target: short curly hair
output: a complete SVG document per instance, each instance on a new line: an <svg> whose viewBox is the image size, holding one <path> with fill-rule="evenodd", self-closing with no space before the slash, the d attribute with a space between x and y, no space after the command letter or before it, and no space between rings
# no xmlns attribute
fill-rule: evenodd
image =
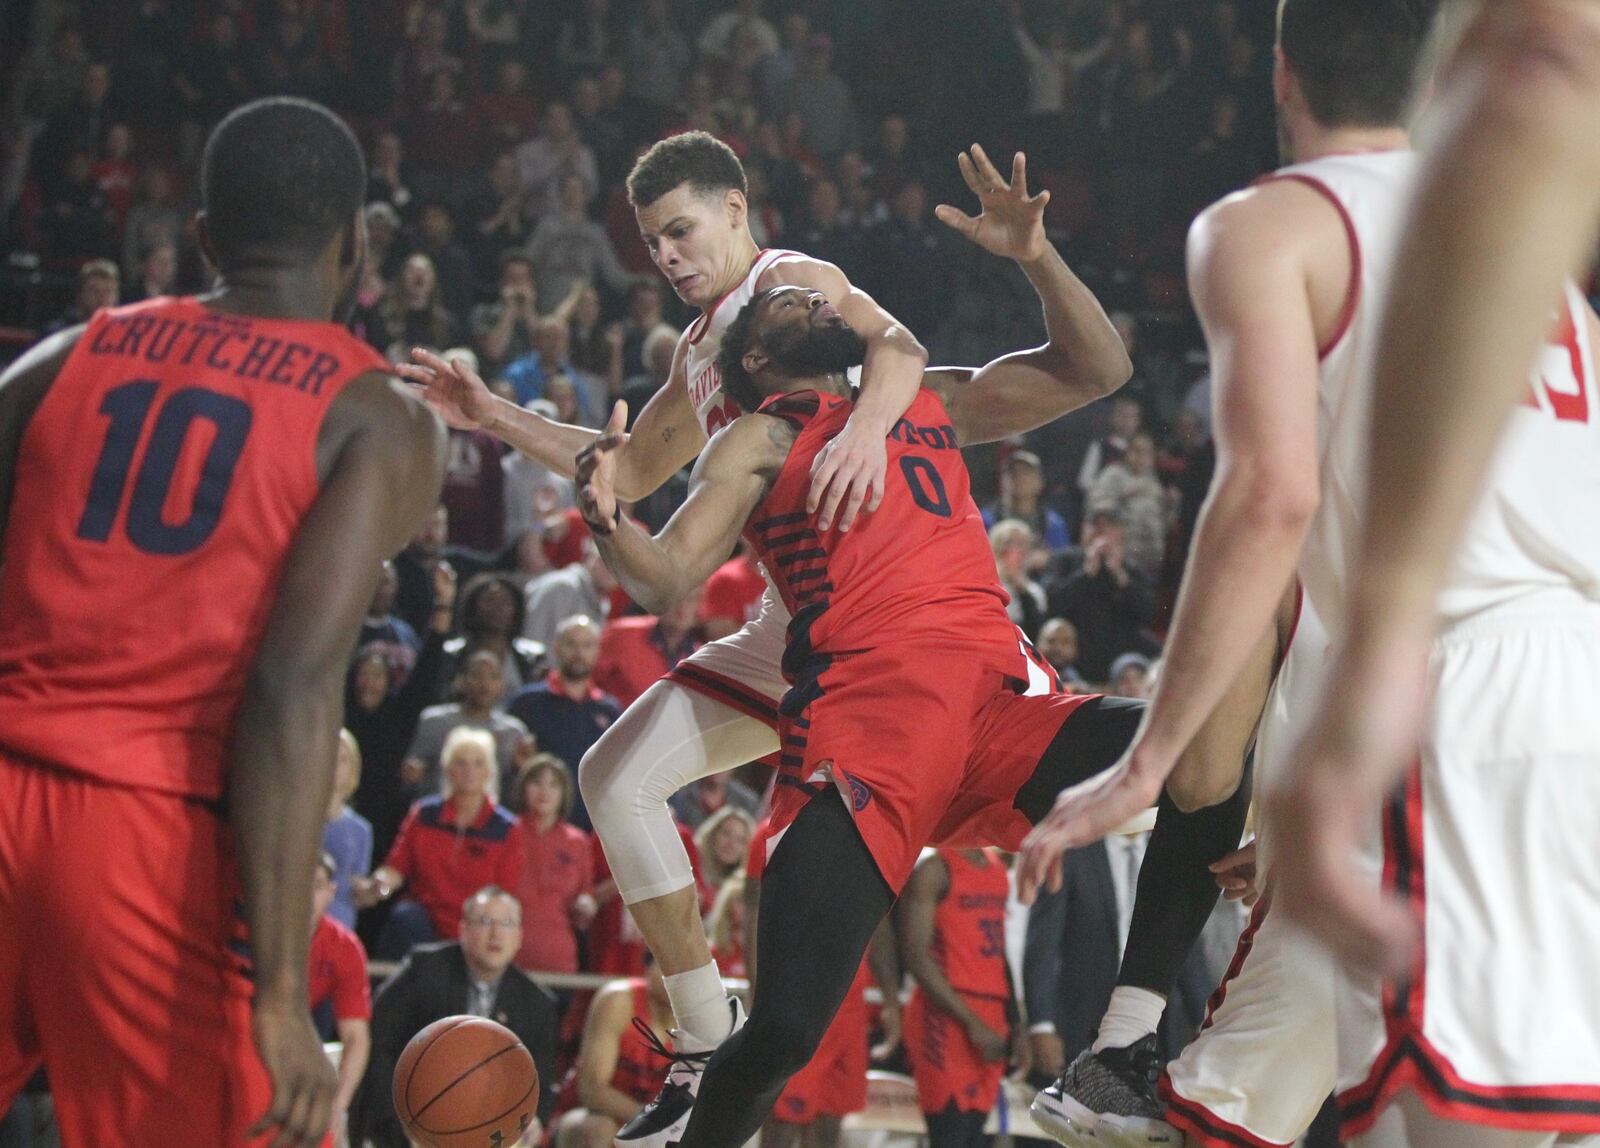
<svg viewBox="0 0 1600 1148"><path fill-rule="evenodd" d="M629 202L636 208L646 207L656 202L679 186L687 184L699 192L720 192L732 189L748 195L747 179L741 162L729 146L704 131L690 131L665 138L652 145L637 161L627 179Z"/></svg>

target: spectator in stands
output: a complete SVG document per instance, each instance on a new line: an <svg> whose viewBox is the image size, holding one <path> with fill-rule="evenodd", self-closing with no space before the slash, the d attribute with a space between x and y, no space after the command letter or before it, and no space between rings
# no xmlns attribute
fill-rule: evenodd
<svg viewBox="0 0 1600 1148"><path fill-rule="evenodd" d="M625 708L700 646L696 625L700 596L691 593L659 617L640 615L610 619L603 628L594 676L596 687L612 695Z"/></svg>
<svg viewBox="0 0 1600 1148"><path fill-rule="evenodd" d="M1124 525L1128 563L1154 582L1160 574L1168 527L1168 498L1156 471L1156 452L1153 437L1142 431L1132 435L1122 459L1103 468L1090 491L1087 507L1091 515L1102 510L1113 510Z"/></svg>
<svg viewBox="0 0 1600 1148"><path fill-rule="evenodd" d="M732 978L743 978L748 974L747 953L748 935L745 924L746 880L742 869L727 877L718 888L706 921L707 936L713 956L721 975Z"/></svg>
<svg viewBox="0 0 1600 1148"><path fill-rule="evenodd" d="M428 628L435 604L435 572L444 562L449 530L448 508L441 503L431 512L408 544L393 561L398 583L395 612L419 634Z"/></svg>
<svg viewBox="0 0 1600 1148"><path fill-rule="evenodd" d="M573 365L586 374L605 381L603 390L596 397L601 399L602 409L610 409L606 401L620 391L620 385L612 386L613 373L620 384L622 342L620 329L609 328L602 320L602 305L599 293L590 281L585 281L576 290L575 302L568 318L569 343Z"/></svg>
<svg viewBox="0 0 1600 1148"><path fill-rule="evenodd" d="M1108 692L1114 696L1136 699L1148 700L1152 693L1153 683L1152 664L1149 658L1139 653L1126 653L1116 658L1111 665Z"/></svg>
<svg viewBox="0 0 1600 1148"><path fill-rule="evenodd" d="M757 616L767 582L750 547L741 538L736 555L716 570L707 581L701 595L698 618L701 632L707 642L732 634Z"/></svg>
<svg viewBox="0 0 1600 1148"><path fill-rule="evenodd" d="M1095 483L1103 469L1110 464L1121 460L1134 436L1140 431L1143 417L1142 409L1137 399L1124 395L1118 395L1111 398L1110 432L1094 441L1089 447L1078 475L1078 487L1085 501L1092 496Z"/></svg>
<svg viewBox="0 0 1600 1148"><path fill-rule="evenodd" d="M329 910L336 894L335 859L324 851L312 879L312 931L309 949L309 1005L320 1031L337 1039L341 1045L337 1090L334 1097L331 1125L336 1144L346 1143L348 1115L368 1064L371 1050L372 1001L366 953L356 935Z"/></svg>
<svg viewBox="0 0 1600 1148"><path fill-rule="evenodd" d="M511 385L518 401L525 404L535 398L548 398L559 405L559 397L548 390L551 380L564 376L571 382L578 402L579 422L597 427L601 422L602 400L607 388L604 380L577 369L570 357L570 339L566 319L577 302L577 294L583 285L580 280L555 312L539 321L534 328L534 352L507 365L503 376Z"/></svg>
<svg viewBox="0 0 1600 1148"><path fill-rule="evenodd" d="M500 708L504 687L500 654L482 647L462 658L457 691L460 701L430 707L422 713L402 768L402 777L412 792L436 790L445 747L454 731L462 727L487 731L495 741L497 757L503 771L497 787L508 793L519 769L532 757L535 748L527 728Z"/></svg>
<svg viewBox="0 0 1600 1148"><path fill-rule="evenodd" d="M74 150L67 159L64 179L46 207L42 225L49 251L59 263L68 264L78 261L110 258L116 254L116 223L113 211L94 181L92 152Z"/></svg>
<svg viewBox="0 0 1600 1148"><path fill-rule="evenodd" d="M533 535L532 552L543 554L538 544L546 518L575 507L575 493L572 480L519 451L512 451L501 461L505 476L505 537L522 551L524 535ZM556 416L556 407L545 400L535 400L528 408L553 420ZM548 565L541 559L531 570L519 565L519 569L532 573L543 573Z"/></svg>
<svg viewBox="0 0 1600 1148"><path fill-rule="evenodd" d="M119 303L120 277L116 264L108 260L93 260L84 264L78 271L76 293L73 305L45 328L47 334L86 322L99 310L115 306Z"/></svg>
<svg viewBox="0 0 1600 1148"><path fill-rule="evenodd" d="M344 725L355 736L362 764L353 807L373 825L373 855L385 855L407 809L407 798L401 775L402 763L423 709L431 702L442 675L445 642L450 634L456 593L456 575L448 563L440 562L430 571L432 607L424 644L409 675L400 678L384 650L379 646L359 648L347 679Z"/></svg>
<svg viewBox="0 0 1600 1148"><path fill-rule="evenodd" d="M464 71L463 61L449 48L450 30L450 12L442 6L416 5L412 8L421 12L413 27L407 27L407 38L410 42L402 63L401 103L407 111L415 111L425 100L433 74L441 70L459 73Z"/></svg>
<svg viewBox="0 0 1600 1148"><path fill-rule="evenodd" d="M599 625L587 615L573 615L562 620L556 628L553 644L554 666L543 681L525 687L512 700L507 710L530 729L540 748L566 761L579 761L601 735L622 713L615 699L594 686L593 675L599 651ZM572 822L585 830L592 828L580 795L576 797L569 817Z"/></svg>
<svg viewBox="0 0 1600 1148"><path fill-rule="evenodd" d="M680 334L670 327L663 325L654 329L645 339L641 349L644 360L644 370L625 379L620 397L627 402L630 427L648 402L668 381Z"/></svg>
<svg viewBox="0 0 1600 1148"><path fill-rule="evenodd" d="M563 761L551 754L540 753L527 762L517 781L522 829L522 881L517 893L525 909L523 936L516 960L517 967L530 971L573 973L579 970L579 936L587 930L597 911L592 835L567 821L577 794L571 771Z"/></svg>
<svg viewBox="0 0 1600 1148"><path fill-rule="evenodd" d="M80 87L71 102L55 109L39 138L33 153L33 171L46 198L54 198L62 188L69 160L74 154L85 153L86 167L92 163L104 133L111 122L108 100L111 90L111 71L106 63L92 62L82 70Z"/></svg>
<svg viewBox="0 0 1600 1148"><path fill-rule="evenodd" d="M433 73L428 80L427 98L408 118L408 153L430 190L439 188L454 175L470 170L476 165L478 153L477 136L480 126L469 113L460 93L460 78L452 71L441 69Z"/></svg>
<svg viewBox="0 0 1600 1148"><path fill-rule="evenodd" d="M714 895L731 876L743 869L756 822L751 814L730 804L726 805L704 820L695 832L695 842L702 860L702 875L706 886Z"/></svg>
<svg viewBox="0 0 1600 1148"><path fill-rule="evenodd" d="M729 72L747 72L764 59L779 50L780 44L776 29L762 14L762 0L736 0L733 7L716 15L705 25L697 40L701 54Z"/></svg>
<svg viewBox="0 0 1600 1148"><path fill-rule="evenodd" d="M920 180L908 179L892 194L888 218L868 232L863 241L865 265L871 269L870 282L874 296L915 331L936 331L950 307L947 277L952 271L942 228L932 217L925 187Z"/></svg>
<svg viewBox="0 0 1600 1148"><path fill-rule="evenodd" d="M617 585L615 577L600 557L591 540L584 539L581 562L554 569L528 583L526 589L526 611L521 634L548 647L554 642L557 629L565 619L579 615L591 618L605 618L608 597Z"/></svg>
<svg viewBox="0 0 1600 1148"><path fill-rule="evenodd" d="M428 255L418 251L405 260L397 283L392 286L379 309L377 328L368 334L368 342L394 361L408 360L411 347L422 346L438 350L454 346L459 326L454 316L444 308L433 261Z"/></svg>
<svg viewBox="0 0 1600 1148"><path fill-rule="evenodd" d="M418 217L416 250L430 259L434 266L439 285L439 299L445 310L458 320L469 314L474 295L474 277L471 260L467 252L455 239L455 224L450 210L444 203L435 201L423 204Z"/></svg>
<svg viewBox="0 0 1600 1148"><path fill-rule="evenodd" d="M355 881L358 907L369 908L393 897L404 888L408 894L394 905L375 950L379 959L399 959L416 943L458 936L463 901L487 883L515 889L520 883L522 850L516 817L498 803L498 769L495 738L484 729L456 728L444 745L440 793L414 803L385 859L372 875ZM510 937L510 952L514 955L521 935Z"/></svg>
<svg viewBox="0 0 1600 1148"><path fill-rule="evenodd" d="M246 101L251 95L250 63L242 46L237 13L219 6L211 15L204 35L198 38L174 70L173 87L177 100L180 157L188 164L197 158L206 130L231 109Z"/></svg>
<svg viewBox="0 0 1600 1148"><path fill-rule="evenodd" d="M414 198L405 162L404 151L400 135L393 131L383 131L376 137L369 156L368 183L365 199L367 203L386 203L394 209L402 220L408 219L414 206Z"/></svg>
<svg viewBox="0 0 1600 1148"><path fill-rule="evenodd" d="M580 284L602 281L613 291L622 293L633 283L633 277L621 264L604 229L587 215L588 204L595 191L595 185L582 173L569 171L559 175L555 207L542 215L529 240L528 251L533 263L541 297L551 300L565 299Z"/></svg>
<svg viewBox="0 0 1600 1148"><path fill-rule="evenodd" d="M1079 653L1078 631L1072 623L1064 618L1054 617L1044 623L1039 632L1036 643L1038 651L1051 665L1063 685L1073 691L1086 692L1089 686L1076 667Z"/></svg>
<svg viewBox="0 0 1600 1148"><path fill-rule="evenodd" d="M826 33L816 32L810 37L804 54L794 76L784 88L780 101L780 109L785 115L798 114L804 124L806 141L823 159L830 160L847 148L855 146L859 139L855 106L849 90L842 79L832 71L833 57L833 41Z"/></svg>
<svg viewBox="0 0 1600 1148"><path fill-rule="evenodd" d="M1038 455L1028 450L1013 450L1007 456L1001 468L999 500L982 510L985 526L992 527L1000 519L1017 519L1028 525L1047 552L1066 550L1071 544L1065 519L1043 501L1045 480L1042 463ZM1042 568L1042 562L1034 568Z"/></svg>
<svg viewBox="0 0 1600 1148"><path fill-rule="evenodd" d="M760 806L760 796L730 773L719 773L698 779L681 789L669 800L676 817L691 830L696 830L712 817L730 807L754 817Z"/></svg>
<svg viewBox="0 0 1600 1148"><path fill-rule="evenodd" d="M422 641L412 626L393 612L399 585L394 563L386 560L382 565L380 577L362 624L356 648L366 649L375 645L383 650L402 682L410 671L422 646Z"/></svg>
<svg viewBox="0 0 1600 1148"><path fill-rule="evenodd" d="M596 993L589 1006L572 1085L562 1094L562 1112L553 1127L552 1148L611 1148L617 1131L654 1097L665 1078L669 1059L658 1050L670 1048L670 1031L673 1015L659 969L650 961L644 977L609 982ZM646 1039L639 1030L641 1023L654 1039Z"/></svg>
<svg viewBox="0 0 1600 1148"><path fill-rule="evenodd" d="M529 0L466 0L464 7L467 35L481 57L486 71L496 74L498 86L502 92L508 88L505 77L507 64L522 68L522 78L511 89L520 92L526 84L526 68L517 57L525 38L532 32L532 14L528 12ZM475 110L475 117L487 127L493 122L493 116L484 114L489 108ZM533 122L529 122L523 135L531 134ZM529 105L529 120L534 118L530 100Z"/></svg>
<svg viewBox="0 0 1600 1148"><path fill-rule="evenodd" d="M694 61L693 49L670 9L668 0L644 0L640 16L630 23L624 35L623 61L630 95L660 112L675 105L683 78Z"/></svg>
<svg viewBox="0 0 1600 1148"><path fill-rule="evenodd" d="M790 10L782 16L780 38L777 48L760 62L757 71L762 110L769 115L779 112L784 90L797 74L811 36L811 24L805 10Z"/></svg>
<svg viewBox="0 0 1600 1148"><path fill-rule="evenodd" d="M901 963L916 985L904 1014L904 1042L932 1148L977 1148L984 1143L983 1124L996 1101L1012 1046L1011 1034L1018 1018L1003 941L1009 881L1000 853L993 849L939 849L923 853L893 913Z"/></svg>
<svg viewBox="0 0 1600 1148"><path fill-rule="evenodd" d="M810 182L804 219L797 229L794 241L797 247L816 258L825 260L847 269L860 267L862 234L855 228L846 224L842 209L842 202L837 184L827 177L820 177Z"/></svg>
<svg viewBox="0 0 1600 1148"><path fill-rule="evenodd" d="M37 138L82 89L85 73L90 63L80 27L74 20L66 19L60 22L48 41L40 40L23 57L15 69L5 112L4 127L13 147L0 188L0 213L8 213L18 197L31 160L38 161L32 150Z"/></svg>
<svg viewBox="0 0 1600 1148"><path fill-rule="evenodd" d="M487 556L499 553L507 545L504 531L505 505L503 460L514 450L491 432L479 429L450 428L449 433L449 453L442 491L442 501L448 509L452 543ZM443 357L448 361L460 361L476 373L476 357L468 348L450 348Z"/></svg>
<svg viewBox="0 0 1600 1148"><path fill-rule="evenodd" d="M471 314L471 327L475 347L485 369L491 374L498 372L504 365L528 354L533 350L534 331L539 319L537 307L538 296L531 259L522 251L508 248L499 255L498 297L493 302L476 305Z"/></svg>
<svg viewBox="0 0 1600 1148"><path fill-rule="evenodd" d="M106 129L101 153L91 169L95 186L110 208L120 231L132 206L139 170L130 157L133 145L131 131L125 123L114 123Z"/></svg>
<svg viewBox="0 0 1600 1148"><path fill-rule="evenodd" d="M373 828L370 822L354 810L349 803L359 788L362 768L361 751L354 735L347 729L340 729L333 790L322 842L324 853L332 862L331 876L334 883L334 893L327 912L344 927L354 930L356 923L354 880L370 872L373 856Z"/></svg>
<svg viewBox="0 0 1600 1148"><path fill-rule="evenodd" d="M536 1125L550 1120L558 1088L557 1047L560 1018L553 996L512 965L522 930L521 905L504 887L480 886L456 908L462 922L460 941L422 946L408 955L403 966L380 988L373 1006L373 1055L359 1095L353 1141L371 1141L375 1148L406 1148L409 1142L394 1109L392 1081L396 1064L409 1040L426 1025L448 1016L463 1014L485 1017L508 1027L531 1053L542 1085ZM533 1142L538 1143L539 1128L533 1128Z"/></svg>
<svg viewBox="0 0 1600 1148"><path fill-rule="evenodd" d="M1032 529L1024 522L1014 519L1003 519L990 528L989 535L1001 582L1010 596L1007 610L1011 618L1031 639L1048 616L1046 593L1030 574L1029 569L1038 540Z"/></svg>
<svg viewBox="0 0 1600 1148"><path fill-rule="evenodd" d="M1050 614L1063 617L1075 625L1080 639L1080 668L1085 677L1096 683L1108 680L1111 661L1123 652L1158 649L1146 631L1156 612L1155 592L1148 578L1125 561L1125 542L1122 524L1114 511L1102 509L1093 514L1085 528L1082 565L1076 572L1053 582L1048 593Z"/></svg>
<svg viewBox="0 0 1600 1148"><path fill-rule="evenodd" d="M127 296L126 302L136 302L174 294L177 288L178 264L178 250L171 244L163 244L151 248L143 254L136 277Z"/></svg>
<svg viewBox="0 0 1600 1148"><path fill-rule="evenodd" d="M623 367L625 379L649 367L649 359L645 352L646 339L659 330L669 331L676 339L677 331L664 319L662 285L655 279L635 278L628 288L626 316L620 321L623 338Z"/></svg>
<svg viewBox="0 0 1600 1148"><path fill-rule="evenodd" d="M573 173L583 178L587 197L592 197L599 189L598 170L594 154L581 137L569 105L556 101L546 107L540 133L520 146L516 152L520 180L527 210L535 219L558 206L561 179Z"/></svg>
<svg viewBox="0 0 1600 1148"><path fill-rule="evenodd" d="M501 60L493 68L495 83L494 88L480 95L473 105L473 117L478 129L477 143L481 154L499 156L510 155L511 150L535 133L538 123L537 109L529 91L527 65L520 59L510 56ZM474 0L468 7L469 27L475 11L481 13L491 4L514 23L518 20L516 6L501 0Z"/></svg>
<svg viewBox="0 0 1600 1148"><path fill-rule="evenodd" d="M584 73L598 69L616 52L616 39L609 0L581 0L578 6L562 21L558 31L556 56L563 78L569 82Z"/></svg>
<svg viewBox="0 0 1600 1148"><path fill-rule="evenodd" d="M524 626L523 601L513 577L494 571L487 571L469 580L461 595L460 636L446 644L447 672L453 672L464 666L467 658L479 651L489 651L500 661L503 687L497 697L503 703L523 687L542 678L548 664L548 645L521 637L520 632Z"/></svg>
<svg viewBox="0 0 1600 1148"><path fill-rule="evenodd" d="M130 210L124 223L121 265L124 274L132 278L137 272L146 252L162 246L178 249L183 239L185 220L176 203L171 175L164 166L153 165L146 168L140 178L139 197Z"/></svg>
<svg viewBox="0 0 1600 1148"><path fill-rule="evenodd" d="M318 101L326 101L332 85L332 71L329 63L309 36L303 19L294 10L280 10L263 40L259 42L252 67L253 81L257 92L296 96Z"/></svg>

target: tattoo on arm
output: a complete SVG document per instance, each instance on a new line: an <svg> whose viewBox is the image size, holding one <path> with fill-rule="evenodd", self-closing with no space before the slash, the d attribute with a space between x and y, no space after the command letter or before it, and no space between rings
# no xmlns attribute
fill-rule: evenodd
<svg viewBox="0 0 1600 1148"><path fill-rule="evenodd" d="M671 426L668 426L663 429L662 436L662 441L670 443L675 434L675 428Z"/></svg>
<svg viewBox="0 0 1600 1148"><path fill-rule="evenodd" d="M797 437L797 431L790 423L783 419L775 418L768 418L766 427L769 438L773 445L786 452L791 448Z"/></svg>

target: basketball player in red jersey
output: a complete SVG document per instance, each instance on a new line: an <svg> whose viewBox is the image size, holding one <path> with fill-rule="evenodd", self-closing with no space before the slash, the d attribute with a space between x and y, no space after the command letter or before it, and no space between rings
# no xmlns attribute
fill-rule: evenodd
<svg viewBox="0 0 1600 1148"><path fill-rule="evenodd" d="M976 147L961 169L985 209L977 219L943 206L939 214L983 248L1016 259L1043 300L1049 344L1000 359L977 372L935 370L889 438L891 480L879 511L850 534L822 530L806 507L811 461L852 408L846 370L862 358L862 341L820 293L781 287L758 295L726 330L720 362L723 385L748 412L714 440L697 466L688 500L656 539L620 516L614 483L624 408L579 463L582 508L610 565L633 596L650 608L665 607L697 586L746 533L794 615L783 665L791 685L781 705L783 745L757 943L760 977L749 1023L710 1056L698 1103L680 1141L688 1148L742 1143L760 1124L788 1075L810 1057L851 982L871 937L927 842L1016 845L1061 789L1110 766L1130 740L1143 706L1123 700L1048 693L1053 683L1016 636L959 450L961 446L1026 432L1080 405L1101 391L1081 374L1113 335L1099 308L1046 241L1042 225L1044 197L1028 197L1019 155L1009 185Z"/></svg>
<svg viewBox="0 0 1600 1148"><path fill-rule="evenodd" d="M932 1148L982 1148L984 1124L999 1095L1017 1015L1005 947L1005 911L1011 884L1001 856L994 849L937 849L922 856L894 912L902 963L917 984L905 1011L904 1040Z"/></svg>
<svg viewBox="0 0 1600 1148"><path fill-rule="evenodd" d="M810 496L823 521L848 529L860 511L873 509L884 487L885 436L916 393L927 356L913 336L833 266L795 252L759 249L749 230L745 170L729 147L702 131L659 140L636 164L627 181L642 240L680 298L703 311L679 339L668 382L643 408L618 456L618 487L628 499L642 498L696 457L711 436L741 413L720 387L717 359L724 330L752 295L783 283L813 288L828 296L869 344L862 366L862 396L846 428L819 457ZM781 604L767 593L759 616L734 633L703 646L643 694L584 757L578 772L585 803L624 902L661 966L677 1023L673 1046L681 1053L707 1052L741 1022L738 1001L728 998L704 934L691 868L666 805L672 794L693 781L777 752L776 703L786 688L779 665L788 618ZM492 396L479 378L420 352L416 367L403 368L452 424L485 429L560 473L571 474L576 454L597 437L594 430L559 424ZM675 1064L660 1097L618 1136L625 1148L663 1148L686 1119L698 1082L698 1062L686 1058Z"/></svg>
<svg viewBox="0 0 1600 1148"><path fill-rule="evenodd" d="M399 549L437 499L444 460L443 428L337 320L348 313L364 263L364 161L353 135L327 110L306 101L273 98L239 108L214 130L203 157L201 243L221 277L214 293L109 310L33 349L0 379L0 1109L43 1062L52 1084L63 1142L71 1148L318 1144L327 1135L336 1080L308 1016L307 981L311 883L334 772L344 671L383 559Z"/></svg>

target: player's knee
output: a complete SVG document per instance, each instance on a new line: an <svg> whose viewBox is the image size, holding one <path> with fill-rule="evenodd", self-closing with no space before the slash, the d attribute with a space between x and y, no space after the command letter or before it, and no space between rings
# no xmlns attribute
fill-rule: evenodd
<svg viewBox="0 0 1600 1148"><path fill-rule="evenodd" d="M1227 800L1235 793L1240 783L1240 776L1236 771L1210 770L1181 764L1168 779L1165 791L1172 803L1183 813L1192 813L1218 805Z"/></svg>
<svg viewBox="0 0 1600 1148"><path fill-rule="evenodd" d="M772 1078L786 1079L803 1069L812 1059L826 1032L827 1024L793 1010L768 1010L763 1013L753 1013L746 1026L742 1044L746 1055L753 1055Z"/></svg>

